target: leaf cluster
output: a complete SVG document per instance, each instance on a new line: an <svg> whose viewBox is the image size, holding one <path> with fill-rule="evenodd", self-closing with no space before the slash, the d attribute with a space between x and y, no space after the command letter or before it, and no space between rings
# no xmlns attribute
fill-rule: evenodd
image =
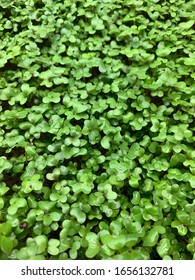
<svg viewBox="0 0 195 280"><path fill-rule="evenodd" d="M0 199L0 259L44 259L48 260L69 259L143 259L163 259L168 260L195 259L195 152L194 148L195 134L194 122L195 118L195 30L194 26L195 8L193 1L167 1L151 0L127 1L113 0L95 1L89 0L69 1L3 0L0 4Z"/></svg>

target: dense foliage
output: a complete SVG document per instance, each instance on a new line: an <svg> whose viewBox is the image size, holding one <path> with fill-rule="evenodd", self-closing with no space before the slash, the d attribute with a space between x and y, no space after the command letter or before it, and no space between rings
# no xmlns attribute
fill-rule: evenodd
<svg viewBox="0 0 195 280"><path fill-rule="evenodd" d="M0 259L7 259L154 259L195 259L195 95L195 20L195 2L180 0L162 1L158 0L13 0L1 0L0 6Z"/></svg>

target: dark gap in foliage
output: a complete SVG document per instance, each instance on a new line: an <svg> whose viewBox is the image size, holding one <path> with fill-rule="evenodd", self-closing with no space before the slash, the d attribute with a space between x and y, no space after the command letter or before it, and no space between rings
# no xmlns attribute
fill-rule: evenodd
<svg viewBox="0 0 195 280"><path fill-rule="evenodd" d="M40 137L39 139L43 142L50 143L48 144L52 143L52 142L54 135L48 132L42 133L44 132L41 132Z"/></svg>
<svg viewBox="0 0 195 280"><path fill-rule="evenodd" d="M103 75L105 76L101 78L101 83L102 81L104 85L105 84L111 85L113 81L112 79L105 75ZM105 96L107 97L111 94L109 93L102 93L104 97Z"/></svg>
<svg viewBox="0 0 195 280"><path fill-rule="evenodd" d="M44 85L40 85L40 83L43 81L38 77L34 79L38 79L39 81L37 86L37 80L36 82L37 92L38 90L42 93L45 91L47 93L51 91L56 92L54 91L58 92L58 90L59 86L54 84L50 87L48 87ZM50 67L48 68L44 68L44 71L48 70ZM32 85L35 85L34 81ZM52 81L51 79L50 81Z"/></svg>
<svg viewBox="0 0 195 280"><path fill-rule="evenodd" d="M169 173L166 171L163 171L159 172L159 179L161 179L165 178L165 176Z"/></svg>
<svg viewBox="0 0 195 280"><path fill-rule="evenodd" d="M149 20L149 22L151 22L151 18L147 12L143 10L141 10L141 15L143 15L145 19Z"/></svg>
<svg viewBox="0 0 195 280"><path fill-rule="evenodd" d="M31 18L31 22L33 26L37 26L40 25L40 21L35 19L36 20L32 20Z"/></svg>
<svg viewBox="0 0 195 280"><path fill-rule="evenodd" d="M125 179L124 181L124 185L121 189L120 187L120 191L121 195L123 195L130 201L133 197L133 193L135 190L135 189L129 186L129 179Z"/></svg>
<svg viewBox="0 0 195 280"><path fill-rule="evenodd" d="M13 188L12 190L13 185L19 185L19 186L21 185L21 181L18 175L14 177L9 173L6 173L5 175L4 173L3 182L5 182L6 186L9 187L9 191L7 193L8 196L10 196L14 193Z"/></svg>
<svg viewBox="0 0 195 280"><path fill-rule="evenodd" d="M49 238L52 239L53 238L59 240L59 236L62 229L60 228L62 227L58 227L58 229L54 231L54 229L51 233L50 231Z"/></svg>
<svg viewBox="0 0 195 280"><path fill-rule="evenodd" d="M189 88L194 82L194 79L189 76L189 72L188 75L186 72L186 75L182 75L182 77L178 79L178 82L183 82L184 80L186 84Z"/></svg>
<svg viewBox="0 0 195 280"><path fill-rule="evenodd" d="M27 229L23 229L23 230L18 236L18 240L20 241L18 245L17 246L18 250L19 249L23 247L25 247L26 243L26 239L31 237L32 239L32 230L29 228L25 228Z"/></svg>
<svg viewBox="0 0 195 280"><path fill-rule="evenodd" d="M77 261L78 260L88 260L88 259L85 254L86 249L85 251L85 249L81 247L78 251ZM95 257L94 259L96 259Z"/></svg>
<svg viewBox="0 0 195 280"><path fill-rule="evenodd" d="M44 91L48 92L48 90L53 90L53 87L49 88L44 85L40 85L41 81L38 76L39 82L37 87L37 91L38 90L43 92ZM49 68L44 68L44 70L43 71L49 70L47 69Z"/></svg>
<svg viewBox="0 0 195 280"><path fill-rule="evenodd" d="M183 244L183 243L187 245L189 243L188 236L185 235L185 236L178 235L178 231L177 228L172 228L172 232L176 237L177 235L177 241L182 244Z"/></svg>
<svg viewBox="0 0 195 280"><path fill-rule="evenodd" d="M77 125L81 127L82 129L84 127L84 123L85 119L81 119L77 120L75 118L71 118L73 119L69 120L70 124L74 126L78 126Z"/></svg>
<svg viewBox="0 0 195 280"><path fill-rule="evenodd" d="M34 2L34 6L36 9L36 10L40 9L45 8L45 3L42 2L42 0L40 1L36 1Z"/></svg>
<svg viewBox="0 0 195 280"><path fill-rule="evenodd" d="M83 77L79 80L82 82L87 83L92 82L90 81L94 78L90 76L91 77Z"/></svg>
<svg viewBox="0 0 195 280"><path fill-rule="evenodd" d="M151 96L151 99L152 103L156 105L156 106L160 106L164 104L162 97L155 96Z"/></svg>
<svg viewBox="0 0 195 280"><path fill-rule="evenodd" d="M32 108L35 104L36 106L35 102L35 98L31 97L29 97L26 102L22 105L22 108Z"/></svg>
<svg viewBox="0 0 195 280"><path fill-rule="evenodd" d="M100 230L99 225L100 220L97 219L93 219L93 221L96 220L97 224L96 222L96 225L94 225L93 229L93 233L94 231L97 235Z"/></svg>
<svg viewBox="0 0 195 280"><path fill-rule="evenodd" d="M2 111L9 110L11 111L12 107L8 102L7 100L2 100L4 101L0 101L0 106L2 106Z"/></svg>
<svg viewBox="0 0 195 280"><path fill-rule="evenodd" d="M91 71L92 77L98 77L96 76L100 75L101 72L100 72L98 67L95 67L91 68Z"/></svg>
<svg viewBox="0 0 195 280"><path fill-rule="evenodd" d="M131 106L134 101L134 99L130 98L129 97L126 101L127 106L128 104L128 109L127 110L134 114L136 114L138 112L135 107L133 107Z"/></svg>
<svg viewBox="0 0 195 280"><path fill-rule="evenodd" d="M56 181L50 180L49 180L45 177L43 181L44 186L45 186L51 189L53 185L55 182ZM48 171L48 173L49 173L49 172Z"/></svg>
<svg viewBox="0 0 195 280"><path fill-rule="evenodd" d="M102 155L106 156L108 152L108 150L103 148L100 144L101 143L97 143L88 148L88 151L93 150L98 150L101 154Z"/></svg>
<svg viewBox="0 0 195 280"><path fill-rule="evenodd" d="M73 164L76 163L77 170L81 170L83 167L83 163L82 156L79 156L72 158L71 161Z"/></svg>
<svg viewBox="0 0 195 280"><path fill-rule="evenodd" d="M186 197L186 201L189 202L187 203L193 205L194 200L195 198L195 194L191 194L191 198L190 196Z"/></svg>
<svg viewBox="0 0 195 280"><path fill-rule="evenodd" d="M16 147L12 148L12 149L10 153L6 153L6 157L7 159L11 159L13 157L19 157L20 155L24 155L25 153L25 149L22 147Z"/></svg>
<svg viewBox="0 0 195 280"><path fill-rule="evenodd" d="M49 51L50 46L51 48L52 40L49 39L51 38L42 38L41 42L37 41L39 42L36 42L36 44L41 53L43 53L43 49L45 53L45 51L46 47L48 50ZM35 22L38 23L34 25L40 25L40 22ZM44 70L44 67L43 68Z"/></svg>
<svg viewBox="0 0 195 280"><path fill-rule="evenodd" d="M150 259L153 260L161 260L162 259L157 252L156 248L157 250L157 246L154 246L152 249L151 253L150 254Z"/></svg>
<svg viewBox="0 0 195 280"><path fill-rule="evenodd" d="M6 8L2 8L1 6L0 10L0 14L1 12L4 16L5 14L5 18L10 19L11 15L12 17L11 9Z"/></svg>
<svg viewBox="0 0 195 280"><path fill-rule="evenodd" d="M4 67L4 71L12 70L13 71L17 71L18 70L18 66L16 64L12 63L9 61L8 60Z"/></svg>
<svg viewBox="0 0 195 280"><path fill-rule="evenodd" d="M81 170L83 167L83 156L74 156L76 157L72 157L71 160L64 160L63 163L65 166L69 166L70 164L74 164L72 165L76 164L77 170Z"/></svg>
<svg viewBox="0 0 195 280"><path fill-rule="evenodd" d="M144 129L142 129L142 130L134 132L133 135L136 139L137 141L138 139L140 143L142 141L144 136L148 134L144 132Z"/></svg>
<svg viewBox="0 0 195 280"><path fill-rule="evenodd" d="M123 64L128 65L126 66L131 66L133 62L133 61L126 56L127 55L120 54L120 56L119 57Z"/></svg>
<svg viewBox="0 0 195 280"><path fill-rule="evenodd" d="M93 115L95 118L95 119L99 119L101 115L102 114L96 111Z"/></svg>
<svg viewBox="0 0 195 280"><path fill-rule="evenodd" d="M53 171L56 167L50 166L46 166L45 170L44 168L45 173L52 173Z"/></svg>
<svg viewBox="0 0 195 280"><path fill-rule="evenodd" d="M147 68L146 72L150 77L154 77L155 74L153 68L148 67L148 70ZM150 89L145 89L146 92L150 91L148 90Z"/></svg>
<svg viewBox="0 0 195 280"><path fill-rule="evenodd" d="M44 193L34 193L35 201L38 201L36 202L44 200L43 196L44 198Z"/></svg>
<svg viewBox="0 0 195 280"><path fill-rule="evenodd" d="M195 119L193 119L188 125L188 129L192 131L193 131L193 136L195 136Z"/></svg>
<svg viewBox="0 0 195 280"><path fill-rule="evenodd" d="M98 176L101 176L104 172L105 174L106 169L105 171L105 167L104 169L102 165L99 165L99 167L97 171L94 173Z"/></svg>
<svg viewBox="0 0 195 280"><path fill-rule="evenodd" d="M152 191L148 191L146 192L140 191L142 192L138 191L141 193L141 197L143 198L147 198L150 199L154 196L153 195Z"/></svg>

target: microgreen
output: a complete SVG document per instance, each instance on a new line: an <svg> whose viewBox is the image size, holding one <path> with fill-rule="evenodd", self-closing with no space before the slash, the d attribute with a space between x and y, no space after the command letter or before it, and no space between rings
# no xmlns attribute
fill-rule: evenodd
<svg viewBox="0 0 195 280"><path fill-rule="evenodd" d="M14 1L2 0L0 4L1 9L0 22L0 67L1 71L0 84L0 259L33 260L74 260L78 259L149 260L153 258L166 260L187 259L195 259L195 154L194 147L195 87L194 6L193 1L145 1L117 1L113 0L95 1L90 0L68 1Z"/></svg>

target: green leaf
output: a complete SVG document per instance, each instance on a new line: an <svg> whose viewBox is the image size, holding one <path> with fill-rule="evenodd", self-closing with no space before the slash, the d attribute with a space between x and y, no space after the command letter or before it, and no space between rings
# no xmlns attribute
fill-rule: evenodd
<svg viewBox="0 0 195 280"><path fill-rule="evenodd" d="M0 247L2 251L6 254L10 254L13 248L13 242L10 238L5 236L1 236L0 239Z"/></svg>
<svg viewBox="0 0 195 280"><path fill-rule="evenodd" d="M50 215L50 216L53 222L54 221L59 221L61 218L62 214L58 212L52 212Z"/></svg>
<svg viewBox="0 0 195 280"><path fill-rule="evenodd" d="M125 55L129 58L131 58L135 55L139 54L139 50L137 49L124 48L121 52L120 50L120 53Z"/></svg>
<svg viewBox="0 0 195 280"><path fill-rule="evenodd" d="M10 206L8 207L8 211L9 215L13 215L17 213L15 212L17 212L19 208L23 208L27 206L27 202L25 198L14 198L14 197L10 199Z"/></svg>
<svg viewBox="0 0 195 280"><path fill-rule="evenodd" d="M188 230L188 228L182 224L180 224L180 226L179 224L177 228L179 235L184 236L187 234Z"/></svg>
<svg viewBox="0 0 195 280"><path fill-rule="evenodd" d="M184 58L184 64L187 65L191 66L195 66L195 58Z"/></svg>
<svg viewBox="0 0 195 280"><path fill-rule="evenodd" d="M181 210L177 211L176 215L179 221L183 224L188 224L190 219L189 213L188 213L184 211Z"/></svg>
<svg viewBox="0 0 195 280"><path fill-rule="evenodd" d="M131 199L131 203L135 205L138 204L139 204L140 200L140 193L138 191L134 191L133 194L133 198Z"/></svg>
<svg viewBox="0 0 195 280"><path fill-rule="evenodd" d="M6 187L5 183L0 183L0 197L7 193L9 191L9 187Z"/></svg>
<svg viewBox="0 0 195 280"><path fill-rule="evenodd" d="M136 233L138 236L138 234L140 231L142 227L140 222L139 221L133 222L129 219L125 219L124 222L125 227L129 232L130 233Z"/></svg>
<svg viewBox="0 0 195 280"><path fill-rule="evenodd" d="M105 149L109 149L110 147L110 137L108 136L104 136L101 141L101 146Z"/></svg>
<svg viewBox="0 0 195 280"><path fill-rule="evenodd" d="M43 218L43 224L47 227L51 225L51 226L52 227L51 223L52 225L52 221L53 222L51 217L49 216L51 215L45 215Z"/></svg>
<svg viewBox="0 0 195 280"><path fill-rule="evenodd" d="M98 187L98 190L103 191L105 195L106 198L109 199L116 199L117 197L117 193L112 191L112 186L110 184L106 184L101 187Z"/></svg>
<svg viewBox="0 0 195 280"><path fill-rule="evenodd" d="M191 253L195 253L195 237L193 237L190 241L189 245L188 243L187 246L187 250L191 252Z"/></svg>
<svg viewBox="0 0 195 280"><path fill-rule="evenodd" d="M131 248L136 245L139 241L139 235L136 233L130 233L130 234L126 236L126 246L129 248Z"/></svg>
<svg viewBox="0 0 195 280"><path fill-rule="evenodd" d="M16 252L16 256L18 260L28 260L29 257L28 252L26 246L25 248L21 248L20 250Z"/></svg>
<svg viewBox="0 0 195 280"><path fill-rule="evenodd" d="M40 175L38 174L33 174L31 178L27 181L22 181L22 186L24 187L24 191L25 193L29 193L34 190L35 191L39 191L41 190L43 186L43 182L41 181L40 180Z"/></svg>
<svg viewBox="0 0 195 280"><path fill-rule="evenodd" d="M101 193L103 192L94 192L96 193L91 193L89 196L89 197L88 201L89 205L99 206L102 205L102 204L105 200L105 198L103 194Z"/></svg>
<svg viewBox="0 0 195 280"><path fill-rule="evenodd" d="M0 68L3 68L7 62L7 59L5 58L0 58Z"/></svg>
<svg viewBox="0 0 195 280"><path fill-rule="evenodd" d="M168 86L174 86L177 82L177 78L176 78L174 73L168 68L166 68L163 74L162 73L156 83L160 85L163 85L164 84Z"/></svg>
<svg viewBox="0 0 195 280"><path fill-rule="evenodd" d="M56 204L56 202L46 201L38 201L38 205L40 208L41 209L45 211L45 212L49 212Z"/></svg>
<svg viewBox="0 0 195 280"><path fill-rule="evenodd" d="M119 163L119 162L115 160L111 160L109 163L109 167L114 171L120 173L122 173L128 170L129 166L128 163Z"/></svg>
<svg viewBox="0 0 195 280"><path fill-rule="evenodd" d="M94 258L98 253L100 249L99 239L97 235L95 234L96 233L91 232L87 233L86 237L85 237L88 243L88 247L86 251L86 256L89 258Z"/></svg>
<svg viewBox="0 0 195 280"><path fill-rule="evenodd" d="M4 235L8 235L11 231L12 230L12 226L10 222L8 221L4 223L1 223L0 226L0 233L2 233Z"/></svg>
<svg viewBox="0 0 195 280"><path fill-rule="evenodd" d="M156 54L161 57L164 57L170 54L173 50L173 49L169 47L165 47L164 44L159 43L158 47L156 51Z"/></svg>
<svg viewBox="0 0 195 280"><path fill-rule="evenodd" d="M53 79L55 85L64 84L68 84L68 80L69 81L66 77L57 77Z"/></svg>
<svg viewBox="0 0 195 280"><path fill-rule="evenodd" d="M53 239L49 239L48 246L48 253L54 256L59 254L59 250L60 251L58 247L59 247L60 243L60 241L56 239L52 238Z"/></svg>
<svg viewBox="0 0 195 280"><path fill-rule="evenodd" d="M152 215L159 216L160 214L160 208L157 206L153 205L150 203L146 203L145 206L146 211L150 214Z"/></svg>
<svg viewBox="0 0 195 280"><path fill-rule="evenodd" d="M139 154L140 145L136 142L137 143L133 143L130 148L128 154L128 156L131 160L136 158Z"/></svg>
<svg viewBox="0 0 195 280"><path fill-rule="evenodd" d="M35 241L38 247L38 249L37 253L40 254L45 252L47 248L48 241L46 236L45 235L42 235L35 237Z"/></svg>
<svg viewBox="0 0 195 280"><path fill-rule="evenodd" d="M86 194L89 194L91 191L93 187L93 185L88 183L75 183L73 186L73 192L77 194L82 192Z"/></svg>
<svg viewBox="0 0 195 280"><path fill-rule="evenodd" d="M91 21L91 25L92 25L94 29L99 30L103 30L105 27L103 23L103 20L99 18L96 16L94 17L93 17Z"/></svg>
<svg viewBox="0 0 195 280"><path fill-rule="evenodd" d="M36 123L42 119L42 115L41 114L31 113L29 114L28 115L28 119L31 123L35 124Z"/></svg>
<svg viewBox="0 0 195 280"><path fill-rule="evenodd" d="M70 210L70 214L75 217L80 224L83 224L85 222L86 218L86 214L78 208L76 207L75 207Z"/></svg>
<svg viewBox="0 0 195 280"><path fill-rule="evenodd" d="M184 163L184 162L186 159L185 155L179 153L177 154L172 155L171 160L170 158L170 163L171 167L177 166L178 165L182 163Z"/></svg>
<svg viewBox="0 0 195 280"><path fill-rule="evenodd" d="M11 169L12 165L9 161L8 162L5 156L1 156L3 157L0 157L0 172L1 174L4 170L8 169Z"/></svg>
<svg viewBox="0 0 195 280"><path fill-rule="evenodd" d="M147 246L152 247L156 245L158 241L159 235L158 231L155 229L151 229L148 233L144 238L143 242L143 246Z"/></svg>
<svg viewBox="0 0 195 280"><path fill-rule="evenodd" d="M178 26L179 30L184 29L189 29L193 26L195 21L193 20L188 20L190 21L180 23Z"/></svg>
<svg viewBox="0 0 195 280"><path fill-rule="evenodd" d="M121 234L117 236L112 235L114 236L108 236L106 239L106 244L109 248L114 250L118 250L122 249L125 245L127 240L126 241L126 236Z"/></svg>
<svg viewBox="0 0 195 280"><path fill-rule="evenodd" d="M133 251L129 254L127 259L132 260L149 260L150 258L149 253L142 248L139 247L138 249L131 250ZM126 258L127 257L123 258L126 259Z"/></svg>

